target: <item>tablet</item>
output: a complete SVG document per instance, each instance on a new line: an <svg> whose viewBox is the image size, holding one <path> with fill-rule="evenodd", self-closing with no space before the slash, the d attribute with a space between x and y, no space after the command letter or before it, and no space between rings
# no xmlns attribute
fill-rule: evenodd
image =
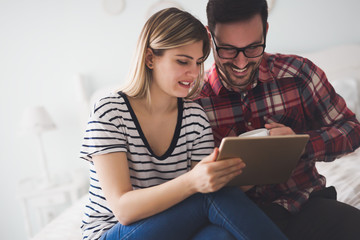
<svg viewBox="0 0 360 240"><path fill-rule="evenodd" d="M243 172L230 181L228 185L248 185L271 184L283 183L288 180L297 164L310 136L306 134L298 134L296 135L268 136L254 137L227 137L223 138L219 148L219 154L217 160L225 160L234 157L240 157L245 162L246 166L243 170Z"/></svg>

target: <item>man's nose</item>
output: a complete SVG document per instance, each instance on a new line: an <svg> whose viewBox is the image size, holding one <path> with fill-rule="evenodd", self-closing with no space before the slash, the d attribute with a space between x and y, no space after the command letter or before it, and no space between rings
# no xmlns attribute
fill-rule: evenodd
<svg viewBox="0 0 360 240"><path fill-rule="evenodd" d="M248 63L248 59L244 54L243 52L239 52L238 56L233 60L234 65L235 65L240 68L242 69L246 67Z"/></svg>

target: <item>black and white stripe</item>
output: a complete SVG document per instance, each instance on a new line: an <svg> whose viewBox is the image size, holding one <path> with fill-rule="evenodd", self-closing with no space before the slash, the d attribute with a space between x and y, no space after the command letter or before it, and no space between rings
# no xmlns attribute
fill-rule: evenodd
<svg viewBox="0 0 360 240"><path fill-rule="evenodd" d="M122 92L111 94L97 102L95 105L86 129L81 150L81 158L90 162L90 177L89 200L85 208L85 213L82 226L83 234L83 239L98 239L105 232L118 222L109 208L101 189L92 160L92 156L116 152L126 152L130 171L131 182L134 189L150 187L163 183L179 176L189 170L191 161L199 161L212 152L214 145L212 131L206 115L204 111L198 104L190 101L178 99L178 120L174 136L169 148L163 156L156 156L151 149L142 131L134 113L126 97Z"/></svg>

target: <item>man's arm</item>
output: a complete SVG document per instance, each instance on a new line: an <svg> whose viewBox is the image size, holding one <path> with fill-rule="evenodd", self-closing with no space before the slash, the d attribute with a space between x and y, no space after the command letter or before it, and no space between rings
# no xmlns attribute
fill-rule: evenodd
<svg viewBox="0 0 360 240"><path fill-rule="evenodd" d="M353 112L347 108L346 104L343 98L336 93L334 89L328 81L324 72L309 61L306 60L301 73L303 78L310 79L306 81L301 94L303 107L308 124L308 129L305 133L310 135L310 139L305 152L303 159L319 161L331 161L347 153L353 152L360 144L360 125Z"/></svg>

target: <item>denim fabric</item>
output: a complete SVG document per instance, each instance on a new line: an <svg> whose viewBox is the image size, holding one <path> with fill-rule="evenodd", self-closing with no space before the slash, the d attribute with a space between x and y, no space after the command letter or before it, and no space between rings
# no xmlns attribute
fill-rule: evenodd
<svg viewBox="0 0 360 240"><path fill-rule="evenodd" d="M218 232L219 235L227 237L229 239L275 239L277 240L286 239L282 233L270 219L250 200L246 196L240 189L232 187L227 187L214 193L204 194L199 193L192 196L165 211L127 226L122 225L118 223L103 235L100 239L103 240L136 239L158 240L165 239L179 240L192 239L212 239L216 228L221 228L225 230ZM217 239L223 239L222 237Z"/></svg>
<svg viewBox="0 0 360 240"><path fill-rule="evenodd" d="M210 224L205 227L201 229L200 230L197 234L190 239L194 240L234 240L236 239L230 232L223 228L219 226L212 224Z"/></svg>

